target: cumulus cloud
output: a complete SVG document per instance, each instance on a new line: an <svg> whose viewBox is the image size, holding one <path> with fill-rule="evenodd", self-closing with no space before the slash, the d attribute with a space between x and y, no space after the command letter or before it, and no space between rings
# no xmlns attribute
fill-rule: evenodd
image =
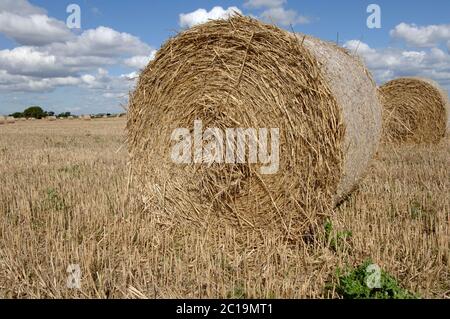
<svg viewBox="0 0 450 319"><path fill-rule="evenodd" d="M137 69L143 69L147 66L150 61L154 59L156 54L156 50L153 50L149 56L134 56L125 60L123 63L129 67Z"/></svg>
<svg viewBox="0 0 450 319"><path fill-rule="evenodd" d="M210 20L226 19L235 14L236 13L242 14L242 12L239 8L235 7L230 7L226 9L219 6L217 6L212 9L208 11L202 8L190 13L183 13L179 15L179 25L184 28L189 28L201 24L208 22Z"/></svg>
<svg viewBox="0 0 450 319"><path fill-rule="evenodd" d="M376 78L377 82L382 83L393 79L397 77L412 76L421 76L433 79L445 86L450 86L450 55L439 48L433 48L429 49L425 48L420 50L404 50L397 48L391 48L377 49L371 48L368 44L355 40L347 41L344 46L352 52L361 56L365 61L367 65Z"/></svg>
<svg viewBox="0 0 450 319"><path fill-rule="evenodd" d="M95 29L91 29L84 32L73 40L62 43L53 43L48 49L60 55L77 56L117 56L123 54L144 54L150 52L151 48L136 37L127 33L122 33L107 27L101 26Z"/></svg>
<svg viewBox="0 0 450 319"><path fill-rule="evenodd" d="M26 0L2 0L0 3L0 12L8 12L12 13L27 16L25 15L42 14L46 14L46 10L42 8L35 6L31 4Z"/></svg>
<svg viewBox="0 0 450 319"><path fill-rule="evenodd" d="M299 24L306 24L310 23L310 19L308 17L300 15L294 10L289 10L282 7L275 7L264 11L261 16L264 20L272 22L283 26L287 26Z"/></svg>
<svg viewBox="0 0 450 319"><path fill-rule="evenodd" d="M288 26L293 26L299 24L307 24L311 22L311 19L308 17L300 14L294 10L285 8L286 3L287 5L287 0L249 0L243 4L248 8L261 9L262 11L259 16L263 20L272 23L287 27Z"/></svg>
<svg viewBox="0 0 450 319"><path fill-rule="evenodd" d="M390 31L390 35L394 38L404 40L408 44L412 46L419 47L432 47L446 42L450 43L450 24L444 25L440 25L418 26L414 24L400 23L402 24L397 25L394 29Z"/></svg>
<svg viewBox="0 0 450 319"><path fill-rule="evenodd" d="M4 70L11 74L47 77L56 77L61 76L61 73L65 73L67 72L56 65L56 57L36 50L32 47L18 47L13 49L0 51L0 69Z"/></svg>
<svg viewBox="0 0 450 319"><path fill-rule="evenodd" d="M40 77L58 77L66 75L73 76L80 72L91 69L120 63L124 59L121 57L133 55L125 60L127 65L133 68L140 68L144 58L138 58L135 56L144 57L149 60L155 52L148 45L140 41L138 38L126 33L120 33L112 29L104 27L100 27L96 29L88 30L71 40L61 43L54 43L44 46L23 46L8 50L0 50L0 69L6 70L11 74L19 74Z"/></svg>
<svg viewBox="0 0 450 319"><path fill-rule="evenodd" d="M132 72L128 74L122 74L121 77L122 78L129 80L134 80L138 78L139 77L139 73L135 71L133 72Z"/></svg>
<svg viewBox="0 0 450 319"><path fill-rule="evenodd" d="M73 35L63 22L50 18L45 15L38 15L36 14L25 16L9 12L0 12L0 32L22 45L45 45L50 43L66 41L73 37Z"/></svg>
<svg viewBox="0 0 450 319"><path fill-rule="evenodd" d="M0 88L4 113L18 111L29 103L35 103L37 99L46 99L50 104L53 98L48 94L62 87L72 87L76 89L63 92L72 96L82 107L71 105L42 105L55 111L92 112L117 111L119 103L124 103L139 74L138 70L154 57L155 52L150 46L131 34L122 32L103 26L86 30L81 33L74 33L66 27L65 22L49 16L45 10L31 4L26 0L0 0L0 33L16 42L17 46L7 49L0 48ZM108 70L114 66L128 67L130 73L123 75L110 74ZM20 91L20 101L14 100Z"/></svg>
<svg viewBox="0 0 450 319"><path fill-rule="evenodd" d="M106 92L108 93L104 93L103 96L104 97L108 99L123 99L127 98L127 94L121 93L114 93Z"/></svg>
<svg viewBox="0 0 450 319"><path fill-rule="evenodd" d="M284 0L248 0L244 5L245 7L254 8L274 8L281 7L288 1Z"/></svg>
<svg viewBox="0 0 450 319"><path fill-rule="evenodd" d="M94 90L109 90L113 85L117 88L128 89L130 84L119 76L110 76L104 67L121 64L126 61L125 65L133 69L137 69L154 56L154 50L135 36L106 27L101 26L95 29L89 29L78 35L72 34L63 22L47 16L44 10L34 6L23 0L2 0L0 7L0 32L22 44L15 48L0 50L0 91L17 91L46 92L60 86L79 86Z"/></svg>
<svg viewBox="0 0 450 319"><path fill-rule="evenodd" d="M79 78L70 76L63 77L45 78L38 78L20 75L13 75L3 70L0 70L0 91L11 92L48 92L59 86L69 86L78 85L82 82Z"/></svg>

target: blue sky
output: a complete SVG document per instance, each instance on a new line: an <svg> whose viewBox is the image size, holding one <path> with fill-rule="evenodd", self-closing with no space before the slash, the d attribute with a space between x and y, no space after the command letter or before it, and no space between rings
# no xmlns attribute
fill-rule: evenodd
<svg viewBox="0 0 450 319"><path fill-rule="evenodd" d="M421 1L353 0L340 1L324 0L296 0L190 1L129 0L125 1L95 0L62 1L58 0L0 0L0 115L22 110L29 105L40 105L47 110L59 112L70 111L77 114L108 112L119 112L126 103L127 93L132 89L140 68L144 67L165 40L183 29L204 21L205 17L222 17L236 9L263 20L269 20L288 30L291 24L295 31L313 35L323 39L335 41L339 31L340 44L361 55L380 83L399 76L425 76L436 80L446 89L450 89L450 0ZM69 30L65 25L68 14L65 9L72 3L79 5L81 12L81 30ZM381 7L381 29L368 29L366 22L368 17L367 6L374 3Z"/></svg>

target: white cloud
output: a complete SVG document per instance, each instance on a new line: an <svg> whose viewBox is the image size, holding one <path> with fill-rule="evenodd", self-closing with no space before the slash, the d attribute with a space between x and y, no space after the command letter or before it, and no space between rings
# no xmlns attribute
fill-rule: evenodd
<svg viewBox="0 0 450 319"><path fill-rule="evenodd" d="M0 91L47 92L61 86L75 86L92 90L113 90L113 93L127 92L130 88L130 81L120 76L111 76L105 68L110 66L123 64L125 60L129 67L137 69L154 57L155 51L149 46L133 35L102 26L95 29L89 29L78 35L71 33L63 22L47 16L44 10L34 6L24 0L0 0L0 33L9 37L24 45L9 49L0 50Z"/></svg>
<svg viewBox="0 0 450 319"><path fill-rule="evenodd" d="M111 93L107 92L109 93L104 93L103 96L104 97L108 99L126 99L128 96L128 94L120 93Z"/></svg>
<svg viewBox="0 0 450 319"><path fill-rule="evenodd" d="M127 33L122 33L107 27L101 26L95 29L91 29L84 32L72 41L68 41L64 43L53 43L48 49L61 55L76 56L117 56L123 54L132 54L136 55L143 54L147 54L152 50L149 46L136 37Z"/></svg>
<svg viewBox="0 0 450 319"><path fill-rule="evenodd" d="M8 12L17 14L22 15L45 14L47 14L45 10L39 7L37 7L31 4L26 0L1 0L0 5L0 12Z"/></svg>
<svg viewBox="0 0 450 319"><path fill-rule="evenodd" d="M125 60L123 63L129 67L137 69L144 69L148 64L148 63L154 59L156 54L156 50L153 50L149 56L134 56Z"/></svg>
<svg viewBox="0 0 450 319"><path fill-rule="evenodd" d="M264 11L261 16L264 20L285 26L300 24L306 24L310 23L310 19L308 17L300 15L294 10L285 9L282 7L275 7Z"/></svg>
<svg viewBox="0 0 450 319"><path fill-rule="evenodd" d="M374 49L365 43L355 40L347 41L344 46L352 52L361 56L365 61L368 67L373 73L378 83L383 83L397 77L412 76L420 76L433 79L445 86L450 86L450 55L439 48L424 49L420 50L405 50L394 48Z"/></svg>
<svg viewBox="0 0 450 319"><path fill-rule="evenodd" d="M102 26L81 33L73 32L66 27L64 22L48 16L46 10L31 4L26 0L0 0L0 34L10 38L19 44L15 47L7 49L0 48L0 99L3 111L8 112L19 111L31 103L42 101L43 107L59 112L68 110L80 113L102 112L109 111L113 112L120 111L119 103L125 103L129 92L135 84L138 76L137 69L154 57L155 51L148 45L133 35ZM108 69L113 66L125 66L131 67L130 73L123 76L110 74ZM73 87L68 90L57 90L61 87Z"/></svg>
<svg viewBox="0 0 450 319"><path fill-rule="evenodd" d="M414 24L400 23L402 24L397 25L394 29L390 31L390 35L395 38L403 40L408 44L412 46L419 47L432 47L438 45L443 42L450 42L450 24L444 25L440 25L418 26Z"/></svg>
<svg viewBox="0 0 450 319"><path fill-rule="evenodd" d="M44 79L20 75L12 75L3 70L0 70L0 91L9 92L46 92L50 91L59 86L68 86L79 85L81 82L79 78L69 76L65 77L45 78Z"/></svg>
<svg viewBox="0 0 450 319"><path fill-rule="evenodd" d="M66 76L75 76L81 72L85 72L91 70L97 70L98 68L117 64L121 61L122 55L112 50L109 56L105 56L103 52L98 53L94 49L89 50L85 47L85 55L78 56L70 50L56 50L53 44L49 46L41 47L22 46L9 50L0 50L0 69L7 70L10 74L27 75L37 77L46 78Z"/></svg>
<svg viewBox="0 0 450 319"><path fill-rule="evenodd" d="M89 88L98 88L98 85L93 85L88 76L83 78L80 74L96 70L100 67L119 64L121 61L131 59L128 66L138 68L139 58L127 57L131 54L146 54L141 56L151 59L155 51L135 37L125 33L120 33L109 28L100 27L93 30L89 30L67 42L61 43L54 43L44 46L23 46L8 50L0 50L0 69L5 71L12 75L20 75L33 78L28 79L35 82L38 78L45 79L71 77L79 77L82 83L86 84ZM53 81L45 81L43 86L35 85L31 88L36 91L40 86L46 91ZM55 83L59 85L60 81Z"/></svg>
<svg viewBox="0 0 450 319"><path fill-rule="evenodd" d="M230 7L226 10L219 6L215 6L212 10L208 12L208 11L202 8L190 13L184 14L179 14L179 25L184 28L189 28L201 24L208 22L210 20L226 19L235 14L236 13L242 14L241 10L236 7Z"/></svg>
<svg viewBox="0 0 450 319"><path fill-rule="evenodd" d="M243 4L246 8L263 9L263 12L258 16L262 19L270 23L278 24L282 26L293 26L299 24L307 24L311 22L311 19L308 17L300 14L296 11L291 9L286 9L285 6L287 4L287 0L249 0Z"/></svg>
<svg viewBox="0 0 450 319"><path fill-rule="evenodd" d="M284 0L248 0L244 5L245 7L254 8L272 8L281 7L288 1Z"/></svg>
<svg viewBox="0 0 450 319"><path fill-rule="evenodd" d="M66 41L73 37L73 35L63 22L50 18L45 15L36 15L36 14L25 16L9 12L0 12L0 32L22 45L45 45L50 43Z"/></svg>
<svg viewBox="0 0 450 319"><path fill-rule="evenodd" d="M135 71L132 72L128 74L123 74L122 73L121 78L128 80L135 80L139 77L139 73Z"/></svg>
<svg viewBox="0 0 450 319"><path fill-rule="evenodd" d="M61 73L69 73L56 65L56 57L36 50L32 47L18 47L11 50L4 50L0 51L0 69L4 70L11 74L21 75L40 76L44 75L43 77L51 75L53 77L57 77L61 75Z"/></svg>

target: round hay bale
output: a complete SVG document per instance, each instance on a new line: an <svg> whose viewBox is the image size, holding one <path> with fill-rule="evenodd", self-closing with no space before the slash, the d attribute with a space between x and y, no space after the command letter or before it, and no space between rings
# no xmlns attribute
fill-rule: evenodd
<svg viewBox="0 0 450 319"><path fill-rule="evenodd" d="M6 122L6 123L10 124L14 124L16 121L16 119L15 118L10 116L11 117L7 117Z"/></svg>
<svg viewBox="0 0 450 319"><path fill-rule="evenodd" d="M74 118L74 116L68 116L69 121L70 120L73 120Z"/></svg>
<svg viewBox="0 0 450 319"><path fill-rule="evenodd" d="M89 115L84 115L83 114L82 119L86 121L90 121L91 120L91 116Z"/></svg>
<svg viewBox="0 0 450 319"><path fill-rule="evenodd" d="M381 133L381 106L378 101L376 86L370 74L360 61L343 49L308 36L291 34L278 28L247 17L238 16L227 20L212 21L185 31L167 42L140 76L136 90L130 96L127 129L131 168L146 202L153 212L179 220L202 223L207 216L219 217L236 225L253 228L281 226L285 233L292 234L306 229L351 191L363 175L378 146ZM201 120L203 129L217 128L222 132L232 129L270 129L269 155L274 155L279 149L279 168L274 174L263 174L268 161L243 162L226 159L206 164L200 153L194 150L186 164L177 164L170 158L176 144L172 134L181 127L192 133L195 121ZM271 144L276 138L271 129L279 129L279 148Z"/></svg>
<svg viewBox="0 0 450 319"><path fill-rule="evenodd" d="M398 143L404 142L437 144L450 132L450 107L448 99L448 93L441 88L437 83L429 79L415 78L399 78L382 85L379 90L384 109L383 118L383 141Z"/></svg>
<svg viewBox="0 0 450 319"><path fill-rule="evenodd" d="M49 121L56 121L57 119L57 117L55 116L49 116L45 118Z"/></svg>

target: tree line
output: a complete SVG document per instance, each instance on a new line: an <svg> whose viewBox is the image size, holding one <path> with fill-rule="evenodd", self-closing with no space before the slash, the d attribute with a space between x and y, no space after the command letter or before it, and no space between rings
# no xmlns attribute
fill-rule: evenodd
<svg viewBox="0 0 450 319"><path fill-rule="evenodd" d="M32 106L22 111L24 112L16 112L9 115L10 116L16 118L33 118L40 119L44 118L48 116L55 116L65 118L65 117L69 117L71 116L71 112L67 112L61 113L57 115L52 111L44 111L41 107L37 106Z"/></svg>

